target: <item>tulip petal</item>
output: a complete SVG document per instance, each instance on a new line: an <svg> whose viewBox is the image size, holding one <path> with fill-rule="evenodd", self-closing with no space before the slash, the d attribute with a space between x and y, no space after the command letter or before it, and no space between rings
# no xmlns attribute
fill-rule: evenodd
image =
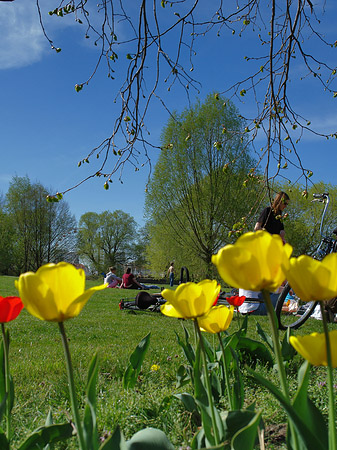
<svg viewBox="0 0 337 450"><path fill-rule="evenodd" d="M169 317L179 318L183 318L183 317L174 307L174 306L167 301L166 303L162 305L160 309L162 314L163 314Z"/></svg>
<svg viewBox="0 0 337 450"><path fill-rule="evenodd" d="M92 287L87 290L70 304L67 309L65 313L65 319L75 317L79 314L87 302L96 291L101 290L107 288L106 284L96 286Z"/></svg>
<svg viewBox="0 0 337 450"><path fill-rule="evenodd" d="M290 336L290 343L301 356L308 361L313 365L318 366L328 366L327 360L326 343L325 334L316 332L309 335L301 336ZM337 367L337 330L329 331L329 339L331 350L332 367L335 368Z"/></svg>
<svg viewBox="0 0 337 450"><path fill-rule="evenodd" d="M0 323L6 323L13 320L17 318L23 308L23 304L20 298L15 296L1 297L0 295Z"/></svg>
<svg viewBox="0 0 337 450"><path fill-rule="evenodd" d="M234 311L234 307L232 305L229 309L226 305L213 306L208 313L198 318L198 323L201 330L215 334L223 331L227 330L232 320Z"/></svg>
<svg viewBox="0 0 337 450"><path fill-rule="evenodd" d="M289 283L300 298L304 301L328 300L337 296L337 277L335 276L337 265L337 253L333 253L328 255L321 261L316 260L306 255L302 255L297 258L291 258L290 263L290 267L287 276Z"/></svg>
<svg viewBox="0 0 337 450"><path fill-rule="evenodd" d="M63 262L56 265L50 264L45 265L38 269L35 275L39 276L42 282L50 287L61 311L66 310L68 303L68 299L75 299L83 293L85 286L85 273L82 269L77 269L71 264Z"/></svg>
<svg viewBox="0 0 337 450"><path fill-rule="evenodd" d="M164 305L160 308L163 314L175 317L180 317L188 319L191 318L195 318L204 315L212 306L218 296L220 291L220 287L216 281L217 280L204 280L199 283L192 283L192 282L180 284L175 291L166 288L162 293L162 296L167 300L168 304L167 306Z"/></svg>
<svg viewBox="0 0 337 450"><path fill-rule="evenodd" d="M60 322L78 315L93 293L98 290L106 288L107 285L96 286L84 291L85 285L85 272L81 269L77 269L71 264L62 262L57 264L47 264L38 269L36 273L30 272L21 275L16 285L19 291L23 303L29 313L42 320L53 321Z"/></svg>
<svg viewBox="0 0 337 450"><path fill-rule="evenodd" d="M19 280L16 284L20 294L23 303L27 311L34 316L42 320L54 320L54 318L58 316L58 309L53 296L52 292L47 285L45 285L39 277L34 272L28 272L20 276Z"/></svg>
<svg viewBox="0 0 337 450"><path fill-rule="evenodd" d="M216 266L221 277L231 286L248 290L259 291L263 289L271 291L275 291L282 283L285 279L285 274L289 266L289 258L293 248L288 244L283 245L282 239L277 235L273 235L264 231L258 231L244 234L238 239L234 245L228 245L221 249L217 255L213 255L212 261Z"/></svg>

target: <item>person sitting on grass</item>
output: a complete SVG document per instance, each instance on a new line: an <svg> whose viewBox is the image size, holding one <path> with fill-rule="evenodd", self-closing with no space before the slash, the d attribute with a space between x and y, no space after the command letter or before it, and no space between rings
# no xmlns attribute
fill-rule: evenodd
<svg viewBox="0 0 337 450"><path fill-rule="evenodd" d="M122 277L122 283L120 287L124 289L143 289L143 286L138 282L133 274L132 275L131 269L132 268L128 267L125 273Z"/></svg>
<svg viewBox="0 0 337 450"><path fill-rule="evenodd" d="M118 277L115 273L116 271L116 267L109 267L109 271L105 277L104 282L104 283L108 283L108 288L114 288L118 286L118 284L122 282L122 278Z"/></svg>

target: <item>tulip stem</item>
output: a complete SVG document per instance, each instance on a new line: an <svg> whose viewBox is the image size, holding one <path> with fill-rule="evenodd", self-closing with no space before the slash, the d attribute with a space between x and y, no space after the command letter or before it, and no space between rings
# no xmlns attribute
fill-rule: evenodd
<svg viewBox="0 0 337 450"><path fill-rule="evenodd" d="M5 389L7 398L6 399L6 434L8 442L10 442L11 427L10 416L10 384L9 361L9 354L8 356L9 349L9 345L7 337L4 323L1 323L3 341L4 355L4 359L5 381Z"/></svg>
<svg viewBox="0 0 337 450"><path fill-rule="evenodd" d="M63 322L58 322L62 340L66 362L68 378L69 386L69 390L72 410L74 418L75 425L77 432L78 439L80 450L84 450L86 449L84 437L79 412L77 400L74 380L73 369L71 360L71 356Z"/></svg>
<svg viewBox="0 0 337 450"><path fill-rule="evenodd" d="M263 297L266 307L270 324L272 335L273 344L276 361L278 369L281 386L284 395L289 403L290 403L289 393L286 376L280 344L279 337L276 315L275 310L270 298L270 293L266 290L262 290ZM293 448L298 449L297 435L294 427L292 421L289 421L289 426L294 445Z"/></svg>
<svg viewBox="0 0 337 450"><path fill-rule="evenodd" d="M195 319L195 328L199 338L200 346L202 353L204 369L205 377L207 392L208 400L211 413L211 417L214 436L215 441L215 445L219 445L220 441L216 420L215 415L215 408L211 389L211 385L208 371L206 354L201 331L198 323Z"/></svg>
<svg viewBox="0 0 337 450"><path fill-rule="evenodd" d="M237 305L235 308L236 312L236 316L238 321L238 328L240 331L241 326L241 322L240 317L239 307Z"/></svg>
<svg viewBox="0 0 337 450"><path fill-rule="evenodd" d="M330 340L327 323L327 319L325 313L324 307L324 303L320 301L320 306L323 324L323 328L325 336L326 341L327 361L328 365L327 369L327 373L329 396L329 450L337 450L336 429L336 421L335 402L334 397L333 374L332 368L331 349Z"/></svg>
<svg viewBox="0 0 337 450"><path fill-rule="evenodd" d="M229 380L229 372L225 354L225 350L222 339L221 334L222 333L217 333L220 344L220 345L222 352L224 364L224 375L226 387L230 409L230 410L234 410L234 406L233 402Z"/></svg>
<svg viewBox="0 0 337 450"><path fill-rule="evenodd" d="M282 391L289 401L289 393L286 378L285 368L284 367L282 354L280 346L278 330L275 311L273 305L271 301L269 292L263 289L262 292L268 315L271 328L274 351L280 379Z"/></svg>

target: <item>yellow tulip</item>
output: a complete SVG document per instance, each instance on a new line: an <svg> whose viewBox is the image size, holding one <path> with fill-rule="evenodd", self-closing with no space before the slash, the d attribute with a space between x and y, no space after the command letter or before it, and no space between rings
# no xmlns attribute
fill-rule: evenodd
<svg viewBox="0 0 337 450"><path fill-rule="evenodd" d="M291 336L289 340L291 344L295 349L302 357L308 361L313 365L318 366L328 366L327 360L326 341L324 333L318 333L316 332L309 335L301 336ZM337 367L337 330L329 331L329 338L331 353L332 367L335 368Z"/></svg>
<svg viewBox="0 0 337 450"><path fill-rule="evenodd" d="M271 234L265 231L259 231L255 232L249 232L241 236L234 245L228 245L222 248L217 254L212 256L212 261L216 266L220 275L226 283L233 287L256 291L264 290L274 291L279 287L286 278L285 274L289 266L289 259L292 252L292 247L288 244L284 245L280 236Z"/></svg>
<svg viewBox="0 0 337 450"><path fill-rule="evenodd" d="M321 261L316 260L306 255L303 255L297 258L291 258L289 271L287 274L287 278L296 295L304 301L327 300L337 296L337 279L336 275L337 265L337 253L332 253L328 255Z"/></svg>
<svg viewBox="0 0 337 450"><path fill-rule="evenodd" d="M85 291L85 272L81 269L76 269L72 264L61 262L57 264L47 264L39 268L36 273L28 272L20 275L19 280L15 283L23 303L28 312L34 316L42 320L61 322L67 319L77 316L95 291L103 289L108 285L102 285L93 287Z"/></svg>
<svg viewBox="0 0 337 450"><path fill-rule="evenodd" d="M223 331L227 330L231 322L233 317L234 308L232 305L229 309L226 305L218 305L220 306L215 306L210 309L208 313L203 316L198 318L198 323L201 330L207 332L215 334Z"/></svg>
<svg viewBox="0 0 337 450"><path fill-rule="evenodd" d="M220 292L220 287L216 280L204 280L196 284L192 282L184 283L179 285L176 290L166 289L162 292L162 296L168 301L163 305L161 307L161 312L165 315L172 317L189 319L199 317L208 312L216 300Z"/></svg>

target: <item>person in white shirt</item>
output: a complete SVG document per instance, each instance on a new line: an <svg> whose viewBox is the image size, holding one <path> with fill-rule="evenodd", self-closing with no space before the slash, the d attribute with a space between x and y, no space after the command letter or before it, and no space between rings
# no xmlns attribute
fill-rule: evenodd
<svg viewBox="0 0 337 450"><path fill-rule="evenodd" d="M118 277L115 273L116 271L116 267L109 267L109 271L106 276L104 280L104 283L108 283L108 288L113 288L117 287L118 284L122 282L122 278Z"/></svg>
<svg viewBox="0 0 337 450"><path fill-rule="evenodd" d="M262 295L261 291L254 291L239 289L239 296L244 296L247 298L244 302L239 308L239 312L242 314L265 315L267 315L267 311ZM270 293L271 300L274 307L275 307L279 294L277 293Z"/></svg>

